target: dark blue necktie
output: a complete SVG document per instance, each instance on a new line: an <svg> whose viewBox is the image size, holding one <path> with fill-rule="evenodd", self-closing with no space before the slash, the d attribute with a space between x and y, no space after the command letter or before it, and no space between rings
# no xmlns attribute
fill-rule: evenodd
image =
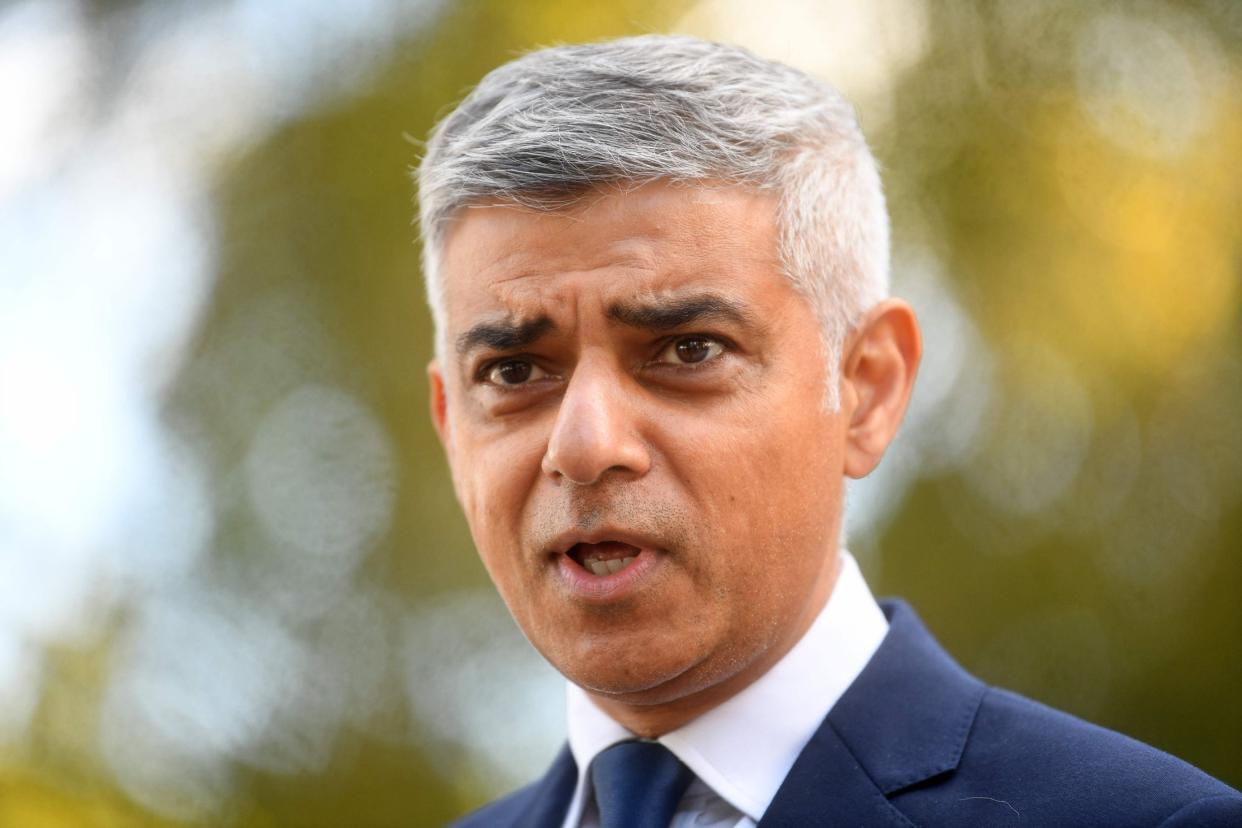
<svg viewBox="0 0 1242 828"><path fill-rule="evenodd" d="M591 779L602 828L667 828L686 789L694 777L694 773L666 748L657 742L625 741L607 748L594 759L591 766Z"/></svg>

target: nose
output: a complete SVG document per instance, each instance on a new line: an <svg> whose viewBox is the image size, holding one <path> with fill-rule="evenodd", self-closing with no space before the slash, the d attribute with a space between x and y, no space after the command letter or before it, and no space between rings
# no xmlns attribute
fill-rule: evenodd
<svg viewBox="0 0 1242 828"><path fill-rule="evenodd" d="M651 461L647 446L638 429L634 397L625 387L625 377L607 366L580 362L565 389L542 463L544 473L582 485L594 484L610 470L639 478L649 470Z"/></svg>

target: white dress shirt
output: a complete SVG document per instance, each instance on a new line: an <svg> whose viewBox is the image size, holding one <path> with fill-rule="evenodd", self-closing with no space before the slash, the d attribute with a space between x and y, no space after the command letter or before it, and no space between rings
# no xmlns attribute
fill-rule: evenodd
<svg viewBox="0 0 1242 828"><path fill-rule="evenodd" d="M888 624L851 555L843 550L841 570L828 602L799 642L763 676L732 698L658 740L692 770L696 777L680 802L670 828L751 828L760 820L795 761L834 704L865 667L887 632ZM580 774L563 828L598 828L598 813L589 790L587 772L593 757L611 745L635 736L597 707L582 689L568 682L568 742Z"/></svg>

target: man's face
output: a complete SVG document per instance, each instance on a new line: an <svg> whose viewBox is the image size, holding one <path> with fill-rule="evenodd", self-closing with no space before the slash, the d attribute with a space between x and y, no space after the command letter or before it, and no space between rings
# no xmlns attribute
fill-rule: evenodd
<svg viewBox="0 0 1242 828"><path fill-rule="evenodd" d="M843 466L843 419L824 410L826 367L819 326L805 300L780 273L774 197L739 188L708 188L655 183L628 192L604 191L568 212L539 213L506 205L465 208L446 242L441 273L445 289L445 363L432 365L435 415L460 499L482 560L516 620L535 647L568 678L604 700L640 705L664 704L752 682L796 641L825 601L835 574Z"/></svg>

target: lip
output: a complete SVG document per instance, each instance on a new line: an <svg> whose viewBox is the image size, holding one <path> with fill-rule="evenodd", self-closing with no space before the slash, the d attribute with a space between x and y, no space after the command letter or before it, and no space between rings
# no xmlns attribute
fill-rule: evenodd
<svg viewBox="0 0 1242 828"><path fill-rule="evenodd" d="M557 572L563 585L575 599L592 604L605 604L623 599L640 587L658 566L662 557L657 546L650 539L628 532L603 528L587 533L577 531L561 533L549 547L557 559ZM578 543L599 543L605 541L616 541L630 545L639 550L633 562L623 570L605 575L596 575L586 570L568 555L568 551Z"/></svg>
<svg viewBox="0 0 1242 828"><path fill-rule="evenodd" d="M658 544L651 538L622 529L599 527L592 531L570 530L559 534L548 545L548 549L553 553L564 556L576 543L595 544L607 541L615 541L627 544L642 550L654 550L659 548Z"/></svg>

